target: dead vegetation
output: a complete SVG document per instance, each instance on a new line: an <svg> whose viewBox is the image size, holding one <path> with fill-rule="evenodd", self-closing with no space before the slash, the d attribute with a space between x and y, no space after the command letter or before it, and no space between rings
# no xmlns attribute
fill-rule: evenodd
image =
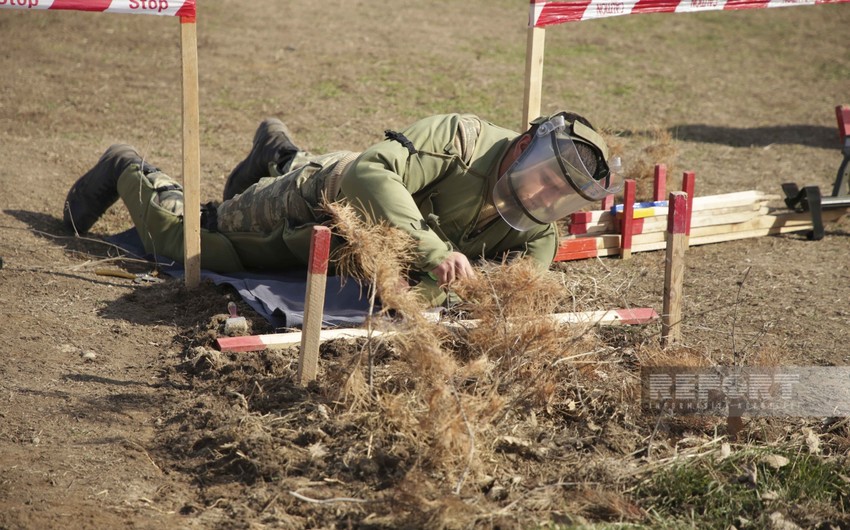
<svg viewBox="0 0 850 530"><path fill-rule="evenodd" d="M210 349L231 292L207 284L189 295L176 279L152 287L94 274L103 244L69 238L60 221L66 190L115 141L131 143L178 180L181 172L178 25L157 17L0 9L8 67L1 113L4 161L1 299L6 303L3 375L0 528L386 528L456 526L487 528L621 527L620 521L649 528L715 528L848 527L845 481L850 434L844 418L747 420L737 442L725 439L723 417L692 423L638 413L631 386L643 363L655 355L656 326L565 331L567 346L553 358L571 367L548 402L524 396L515 412L474 426L473 456L463 420L450 464L426 461L425 454L441 457L417 422L431 414L428 400L416 394L419 379L393 342L337 342L323 345L319 385L302 390L293 385L295 351L226 354ZM627 169L652 139L652 123L674 132L679 155L668 167L669 189L675 189L682 170L696 171L698 196L753 189L776 194L784 181L830 188L841 159L832 107L846 102L850 54L827 36L846 33L846 6L835 4L785 9L614 18L547 29L543 104L547 113L566 107L615 130ZM217 200L232 166L247 154L258 121L270 115L286 121L299 145L314 152L363 148L418 118L439 112L472 112L509 128L519 126L528 3L502 1L375 3L292 1L281 10L273 3L210 0L199 17L203 201ZM781 364L846 365L848 358L846 256L850 223L845 219L817 244L791 235L689 249L684 354L726 363L773 353ZM659 306L663 255L639 252L630 260L589 260L556 266L564 292L556 311ZM438 340L460 372L474 368L469 386L455 382L464 404L498 372L486 364L478 366L462 331L448 326ZM363 379L370 343L375 369L372 390L334 402L335 385L349 375ZM121 232L131 223L123 208L114 207L100 220L93 237ZM514 399L524 366L517 367L499 400ZM765 451L791 461L777 469L763 461ZM735 282L753 267L739 298ZM253 333L271 332L258 317ZM95 361L82 360L81 351L97 352ZM471 460L460 494L453 493Z"/></svg>
<svg viewBox="0 0 850 530"><path fill-rule="evenodd" d="M336 258L343 269L367 281L381 298L369 325L395 334L322 344L319 381L305 389L295 384L297 351L287 350L240 354L222 353L200 345L189 349L176 377L186 377L201 397L176 405L162 458L197 478L205 504L185 507L190 511L226 510L228 520L258 520L282 528L354 526L368 528L517 528L609 522L675 526L680 509L698 505L699 492L710 480L737 481L736 464L764 466L753 454L788 454L792 447L808 447L813 459L793 480L808 481L827 476L833 492L818 494L808 506L819 511L814 520L844 521L837 510L847 502L837 478L838 455L848 440L847 425L813 426L803 438L779 422L755 420L745 437L749 445L732 450L724 436L725 418L648 414L640 409L640 365L705 366L717 361L688 348L661 350L650 337L624 338L598 329L559 326L543 315L590 304L576 293L594 293L580 274L567 286L562 275L539 271L525 261L484 266L474 280L454 286L464 302L436 322L423 316L420 299L400 281L408 267L408 238L385 225L366 225L349 205L334 205L335 228L349 243ZM730 521L725 510L739 501L754 510L756 521L786 516L765 504L755 504L750 489L743 488L740 499L713 498L706 508L708 526ZM777 475L760 482L780 499L797 500L791 477ZM242 485L246 498L216 497L223 485ZM670 494L670 481L684 481L677 497ZM209 341L210 330L197 330L197 342ZM600 299L616 299L617 293L595 291ZM799 521L800 509L788 513Z"/></svg>
<svg viewBox="0 0 850 530"><path fill-rule="evenodd" d="M607 134L606 137L611 153L623 157L623 178L636 180L636 200L641 201L647 201L652 199L653 185L656 165L664 165L669 179L675 178L680 170L678 166L679 148L676 140L669 130L658 126L654 126L630 139L628 153L625 147L625 140L614 134Z"/></svg>

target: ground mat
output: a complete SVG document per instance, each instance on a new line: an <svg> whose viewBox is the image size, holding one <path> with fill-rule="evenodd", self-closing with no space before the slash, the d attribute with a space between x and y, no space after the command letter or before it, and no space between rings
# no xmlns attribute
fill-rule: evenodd
<svg viewBox="0 0 850 530"><path fill-rule="evenodd" d="M296 328L302 326L306 288L306 270L269 273L245 272L222 274L202 269L201 276L203 280L209 280L218 285L226 284L236 289L244 301L276 328ZM352 279L328 275L322 327L349 326L361 324L368 313L369 303L366 289ZM182 278L184 273L182 265L169 259L146 254L135 228L106 238L111 243L127 251L157 263L160 270L173 277Z"/></svg>

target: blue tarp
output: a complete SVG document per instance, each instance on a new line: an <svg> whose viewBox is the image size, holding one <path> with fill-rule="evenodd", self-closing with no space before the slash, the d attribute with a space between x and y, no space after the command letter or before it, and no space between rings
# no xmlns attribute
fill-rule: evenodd
<svg viewBox="0 0 850 530"><path fill-rule="evenodd" d="M302 271L289 271L277 273L262 273L246 272L221 274L206 270L201 271L201 279L213 281L216 285L227 284L237 290L245 302L277 328L302 326L307 274L306 269ZM323 327L344 326L355 326L364 322L369 303L367 290L355 281L335 276L328 276L327 281L323 321ZM145 251L134 228L108 238L108 241L136 255L144 256ZM159 264L159 269L173 277L182 278L184 271L182 266L169 259L146 256L150 260Z"/></svg>

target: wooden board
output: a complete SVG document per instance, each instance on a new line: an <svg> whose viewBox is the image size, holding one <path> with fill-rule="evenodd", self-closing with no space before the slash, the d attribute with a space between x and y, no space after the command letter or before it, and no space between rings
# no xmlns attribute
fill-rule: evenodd
<svg viewBox="0 0 850 530"><path fill-rule="evenodd" d="M563 325L630 325L648 323L658 318L656 311L651 308L631 308L597 311L553 314L548 316ZM240 352L257 351L267 349L282 349L299 345L302 339L302 331L240 337L222 337L216 340L216 348L225 352ZM349 340L369 337L369 331L362 328L344 328L342 329L322 330L319 337L320 342L339 339ZM479 323L475 320L468 320L456 321L446 320L445 324L457 327L472 328ZM387 333L379 331L372 331L373 336L387 335Z"/></svg>

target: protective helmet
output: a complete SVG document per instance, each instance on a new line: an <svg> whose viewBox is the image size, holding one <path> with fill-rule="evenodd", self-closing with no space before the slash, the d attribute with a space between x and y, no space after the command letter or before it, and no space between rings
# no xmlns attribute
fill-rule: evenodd
<svg viewBox="0 0 850 530"><path fill-rule="evenodd" d="M563 112L550 117L538 118L530 123L538 126L530 143L517 159L498 180L493 191L494 204L502 218L516 230L525 231L539 225L548 224L575 212L590 202L599 200L622 189L619 157L613 157L609 168L607 144L592 128L577 120L568 122Z"/></svg>

